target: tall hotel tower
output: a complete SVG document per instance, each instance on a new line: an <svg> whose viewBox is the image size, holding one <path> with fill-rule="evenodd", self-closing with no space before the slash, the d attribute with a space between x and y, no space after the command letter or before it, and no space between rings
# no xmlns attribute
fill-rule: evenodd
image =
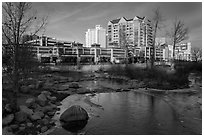
<svg viewBox="0 0 204 137"><path fill-rule="evenodd" d="M140 17L136 16L132 19L127 19L124 17L122 17L118 19L112 20L108 22L107 31L107 47L112 48L112 47L121 48L125 45L128 45L128 47L148 47L152 46L153 43L152 38L152 27L150 23L150 20L147 20L146 17Z"/></svg>

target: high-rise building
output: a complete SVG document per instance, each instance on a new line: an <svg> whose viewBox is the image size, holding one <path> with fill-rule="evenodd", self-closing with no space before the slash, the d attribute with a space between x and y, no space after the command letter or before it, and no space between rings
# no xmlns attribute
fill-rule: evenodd
<svg viewBox="0 0 204 137"><path fill-rule="evenodd" d="M101 46L99 47L106 48L106 30L99 25L96 25L94 29L88 29L87 33L86 31L86 37L85 35L86 39L86 43L85 47L91 47L92 44L98 44Z"/></svg>
<svg viewBox="0 0 204 137"><path fill-rule="evenodd" d="M132 19L127 19L124 17L122 17L118 19L112 20L108 22L107 31L107 46L110 47L119 47L121 48L125 46L126 45L128 45L128 47L143 47L152 46L152 28L150 20L146 19L146 17L140 17L136 16Z"/></svg>

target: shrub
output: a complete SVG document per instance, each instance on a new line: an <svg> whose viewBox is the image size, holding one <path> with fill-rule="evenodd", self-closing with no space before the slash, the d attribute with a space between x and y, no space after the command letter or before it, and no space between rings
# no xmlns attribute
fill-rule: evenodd
<svg viewBox="0 0 204 137"><path fill-rule="evenodd" d="M175 64L175 69L178 71L185 73L195 72L199 73L202 72L202 62L190 62L180 61L176 61Z"/></svg>
<svg viewBox="0 0 204 137"><path fill-rule="evenodd" d="M170 89L183 88L188 86L188 75L187 70L182 70L185 68L181 68L177 69L175 73L169 73L163 69L156 68L152 69L147 68L145 69L141 68L137 68L133 66L122 66L116 65L118 66L113 66L109 69L107 71L110 75L125 76L131 79L135 79L143 81L146 83L147 87L163 89Z"/></svg>

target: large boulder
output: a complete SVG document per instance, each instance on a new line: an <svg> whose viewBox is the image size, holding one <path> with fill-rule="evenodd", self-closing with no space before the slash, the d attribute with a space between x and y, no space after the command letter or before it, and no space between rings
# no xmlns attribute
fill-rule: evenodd
<svg viewBox="0 0 204 137"><path fill-rule="evenodd" d="M62 127L72 132L75 132L82 129L83 128L84 128L87 123L89 117L88 116L88 112L87 114L86 110L81 107L77 105L73 105L75 106L72 106L65 111L64 111L60 117L60 120L62 124Z"/></svg>
<svg viewBox="0 0 204 137"><path fill-rule="evenodd" d="M10 114L8 115L4 118L2 120L2 126L5 126L9 124L13 121L14 117L14 114Z"/></svg>
<svg viewBox="0 0 204 137"><path fill-rule="evenodd" d="M71 121L84 120L88 120L89 116L88 118L88 114L85 109L77 105L74 105L72 106L63 112L61 116L60 117L60 121L67 122Z"/></svg>

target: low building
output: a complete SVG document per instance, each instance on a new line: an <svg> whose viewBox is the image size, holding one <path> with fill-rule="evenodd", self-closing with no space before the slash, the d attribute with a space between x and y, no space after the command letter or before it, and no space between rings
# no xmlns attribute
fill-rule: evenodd
<svg viewBox="0 0 204 137"><path fill-rule="evenodd" d="M59 40L55 38L43 35L42 36L35 38L37 39L33 39L25 42L28 44L31 44L35 46L41 46L50 47L54 46L59 47L71 47L78 46L82 46L84 45L78 42L72 41L67 41Z"/></svg>
<svg viewBox="0 0 204 137"><path fill-rule="evenodd" d="M73 41L68 41L58 40L55 38L49 37L44 35L40 37L39 36L34 38L34 39L27 41L26 40L26 44L32 44L34 46L33 51L36 52L37 57L39 61L44 62L54 62L58 59L60 55L64 54L65 50L65 48L70 48L83 47L83 44L82 44L78 42Z"/></svg>
<svg viewBox="0 0 204 137"><path fill-rule="evenodd" d="M191 44L189 41L188 43L184 43L176 45L175 50L175 59L180 60L192 61L191 60L192 56L191 55Z"/></svg>

